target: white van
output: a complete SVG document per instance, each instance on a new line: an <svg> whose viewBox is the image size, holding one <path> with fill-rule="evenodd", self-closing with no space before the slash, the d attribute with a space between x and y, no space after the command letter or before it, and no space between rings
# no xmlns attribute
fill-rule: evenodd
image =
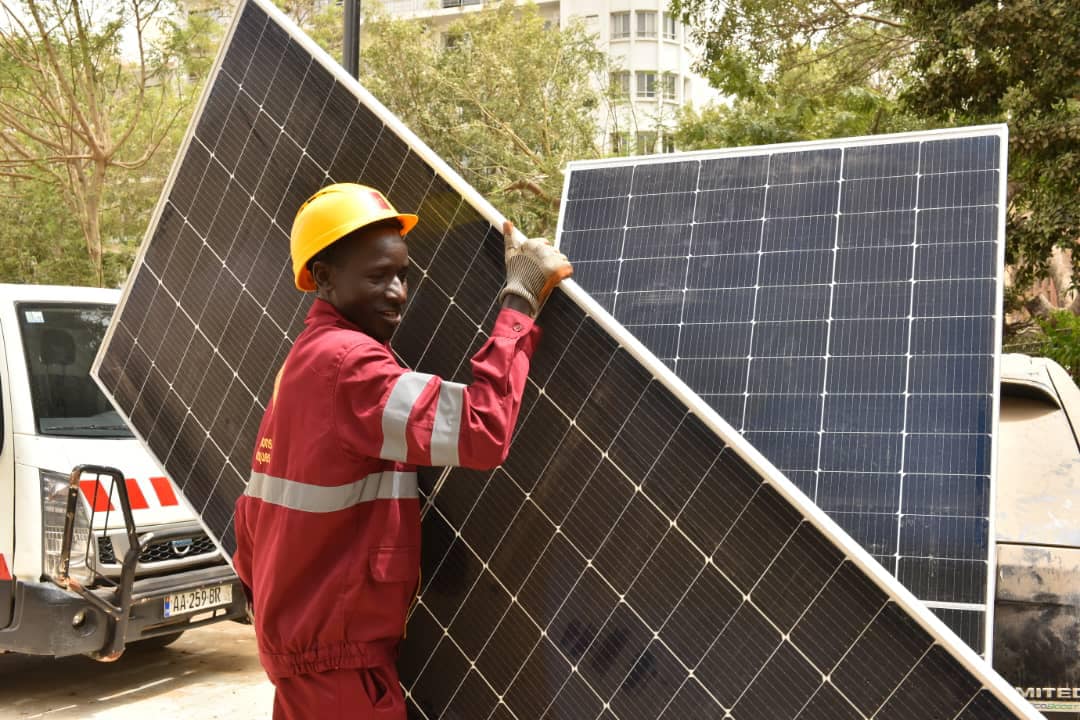
<svg viewBox="0 0 1080 720"><path fill-rule="evenodd" d="M129 642L166 645L186 629L223 620L244 620L246 603L240 582L176 490L94 383L88 372L121 294L117 290L0 284L0 611L0 651L59 656L83 654L103 660L116 659Z"/></svg>

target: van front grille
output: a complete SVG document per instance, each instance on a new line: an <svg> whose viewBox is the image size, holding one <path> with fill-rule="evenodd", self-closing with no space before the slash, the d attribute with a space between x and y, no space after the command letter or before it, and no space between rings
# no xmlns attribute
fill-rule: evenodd
<svg viewBox="0 0 1080 720"><path fill-rule="evenodd" d="M140 551L139 561L143 564L174 560L212 553L216 548L212 540L204 533L188 538L159 540L153 541ZM101 535L98 539L98 555L100 564L118 564L123 561L117 559L111 537Z"/></svg>

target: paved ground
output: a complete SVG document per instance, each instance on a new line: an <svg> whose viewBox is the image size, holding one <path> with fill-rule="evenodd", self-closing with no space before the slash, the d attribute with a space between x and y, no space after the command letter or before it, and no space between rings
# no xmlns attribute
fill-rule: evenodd
<svg viewBox="0 0 1080 720"><path fill-rule="evenodd" d="M24 656L0 655L0 720L56 719L153 720L182 717L186 720L267 720L271 713L273 690L257 660L252 627L229 622L187 632L170 647L154 650L129 650L115 663L99 663L82 656L56 660Z"/></svg>

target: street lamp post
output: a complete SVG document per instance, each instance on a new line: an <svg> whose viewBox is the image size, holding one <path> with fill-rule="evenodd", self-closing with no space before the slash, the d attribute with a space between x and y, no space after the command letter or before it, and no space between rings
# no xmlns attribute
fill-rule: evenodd
<svg viewBox="0 0 1080 720"><path fill-rule="evenodd" d="M344 0L344 19L343 58L342 63L347 72L354 77L359 78L359 58L360 10L361 0Z"/></svg>

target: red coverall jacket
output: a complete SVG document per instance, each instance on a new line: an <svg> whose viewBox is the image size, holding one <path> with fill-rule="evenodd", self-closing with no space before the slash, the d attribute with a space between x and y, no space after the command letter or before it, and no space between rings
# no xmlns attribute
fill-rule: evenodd
<svg viewBox="0 0 1080 720"><path fill-rule="evenodd" d="M472 359L473 384L466 386L400 367L388 347L360 331L327 302L317 299L282 369L260 427L249 485L236 504L236 572L253 593L253 609L261 662L271 678L338 669L376 667L393 663L419 576L420 526L415 465L457 465L476 468L494 467L506 459L531 357L539 332L529 317L507 308L500 312L489 340Z"/></svg>

